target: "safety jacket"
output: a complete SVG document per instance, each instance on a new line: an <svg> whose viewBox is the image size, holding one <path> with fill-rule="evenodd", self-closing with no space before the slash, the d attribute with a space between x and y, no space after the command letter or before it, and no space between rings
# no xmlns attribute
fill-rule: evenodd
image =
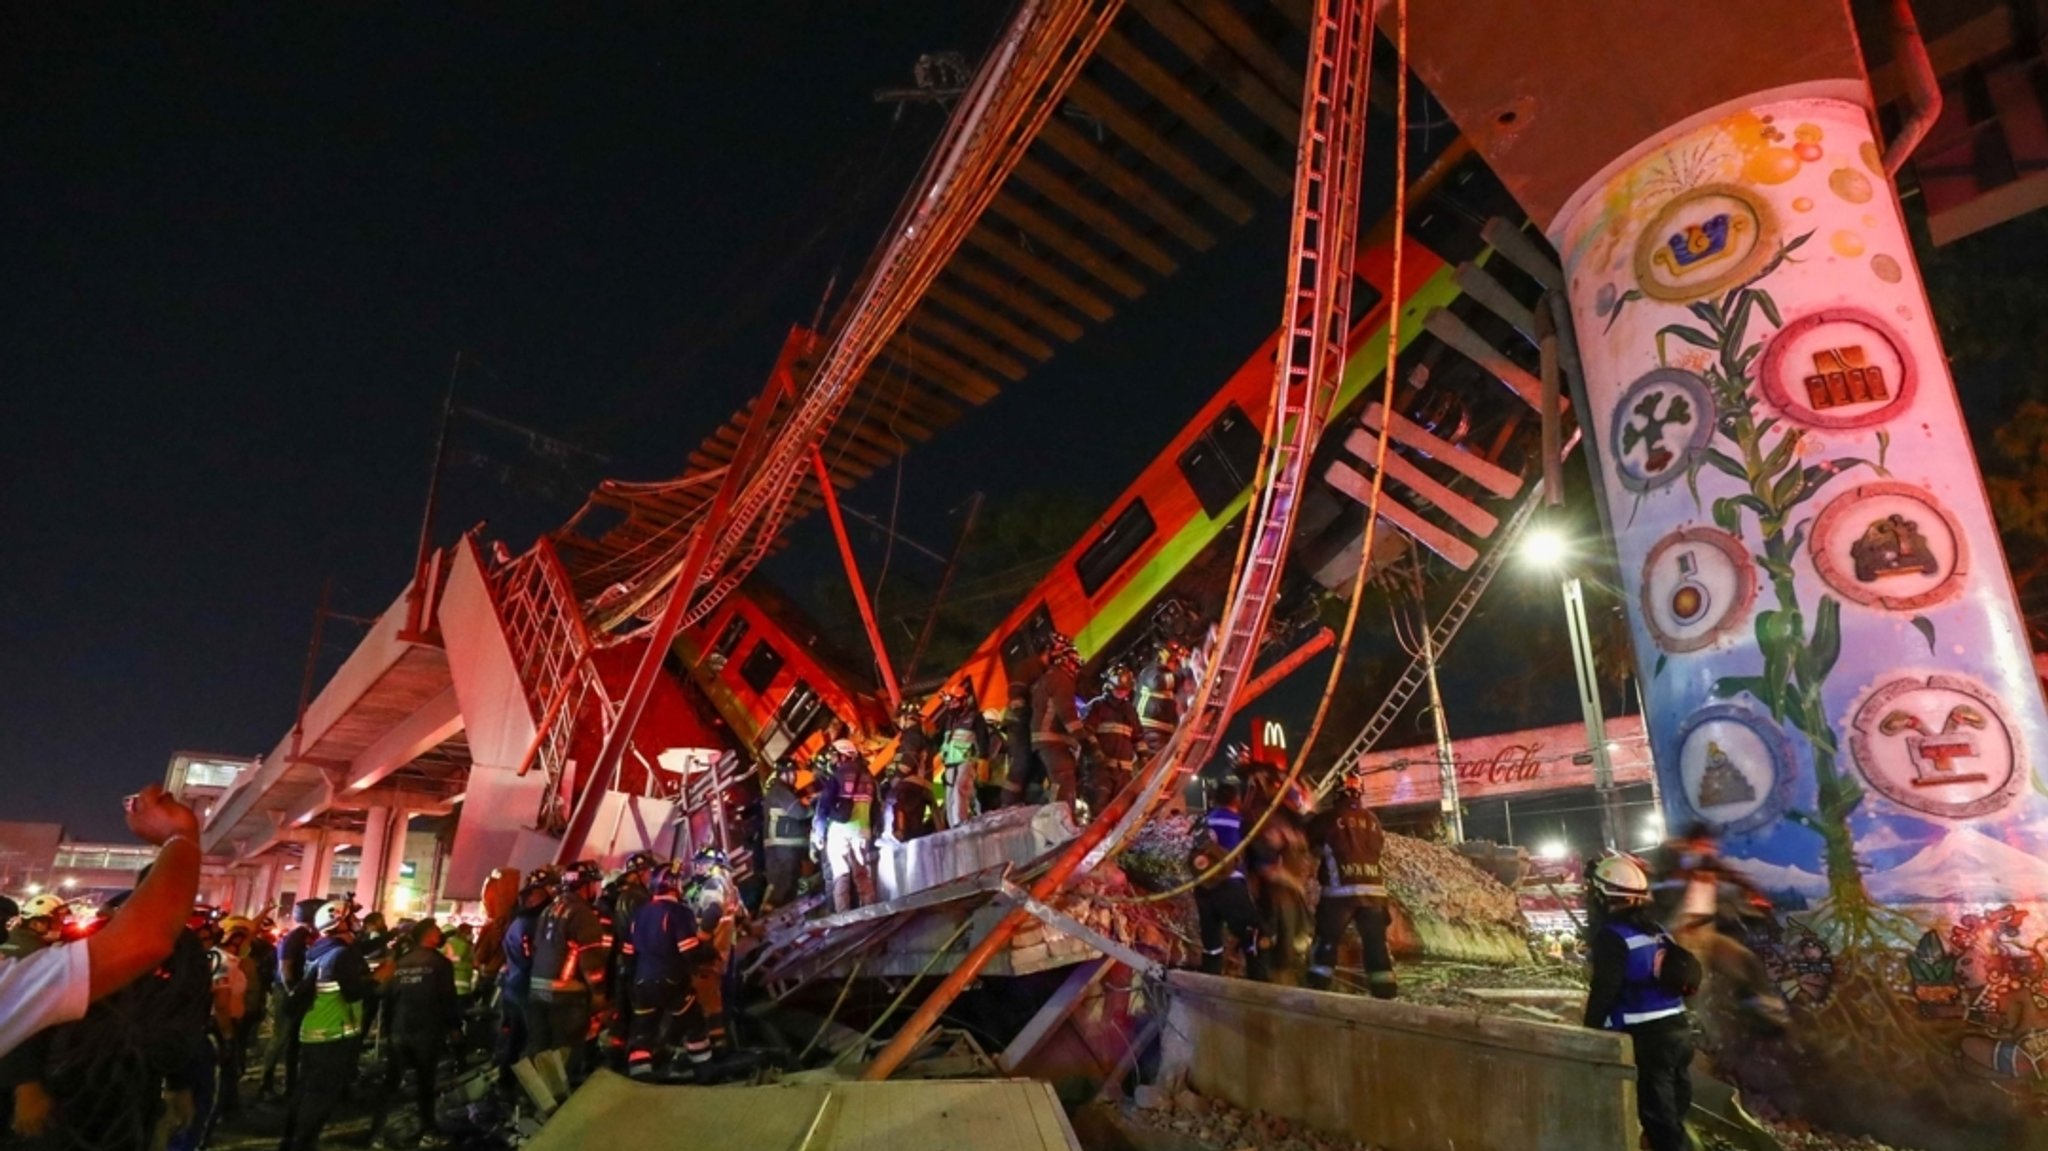
<svg viewBox="0 0 2048 1151"><path fill-rule="evenodd" d="M1628 949L1619 998L1604 1024L1610 1030L1621 1030L1681 1015L1686 1011L1683 998L1678 994L1661 988L1657 975L1657 954L1667 937L1662 932L1651 932L1628 922L1611 920L1602 928L1619 936Z"/></svg>
<svg viewBox="0 0 2048 1151"><path fill-rule="evenodd" d="M312 984L312 1000L300 1023L301 1044L321 1044L353 1038L362 1032L363 1000L373 986L367 962L353 946L339 939L328 937L319 939L308 949L304 978Z"/></svg>
<svg viewBox="0 0 2048 1151"><path fill-rule="evenodd" d="M1312 829L1312 837L1320 846L1320 868L1318 877L1324 898L1386 898L1388 894L1382 864L1384 831L1374 812L1343 799L1335 808L1319 816Z"/></svg>
<svg viewBox="0 0 2048 1151"><path fill-rule="evenodd" d="M1208 872L1222 856L1237 848L1245 836L1242 817L1239 811L1219 807L1207 811L1201 818L1196 845L1190 856L1190 867L1198 878ZM1242 865L1243 855L1239 853L1228 872L1212 876L1203 882L1204 887L1213 887L1232 879L1243 880L1245 876Z"/></svg>
<svg viewBox="0 0 2048 1151"><path fill-rule="evenodd" d="M794 787L783 779L777 779L769 788L764 797L765 826L763 844L765 848L788 847L803 847L807 844L810 816Z"/></svg>
<svg viewBox="0 0 2048 1151"><path fill-rule="evenodd" d="M635 970L636 982L644 984L679 982L687 977L703 954L698 921L692 907L671 890L656 895L637 912L630 932L638 959Z"/></svg>
<svg viewBox="0 0 2048 1151"><path fill-rule="evenodd" d="M1171 734L1178 726L1180 714L1178 673L1169 669L1163 662L1155 661L1146 665L1137 676L1136 711L1145 730L1165 735Z"/></svg>
<svg viewBox="0 0 2048 1151"><path fill-rule="evenodd" d="M1128 767L1135 763L1140 732L1140 721L1135 704L1130 697L1121 697L1107 691L1090 702L1084 723L1094 734L1103 761L1111 767Z"/></svg>
<svg viewBox="0 0 2048 1151"><path fill-rule="evenodd" d="M1070 749L1078 748L1080 733L1085 729L1075 709L1076 676L1065 664L1056 663L1047 669L1031 690L1031 742L1034 746L1063 745Z"/></svg>
<svg viewBox="0 0 2048 1151"><path fill-rule="evenodd" d="M834 757L834 762L816 803L813 820L813 836L822 843L823 828L830 823L853 823L863 827L869 827L875 793L875 781L865 762L857 757Z"/></svg>
<svg viewBox="0 0 2048 1151"><path fill-rule="evenodd" d="M539 999L552 999L588 993L603 984L611 943L594 908L574 892L563 892L542 912L533 929L533 955L530 994Z"/></svg>
<svg viewBox="0 0 2048 1151"><path fill-rule="evenodd" d="M984 759L989 755L989 733L987 723L979 711L969 705L942 710L935 719L935 726L941 741L938 750L940 762L949 769Z"/></svg>
<svg viewBox="0 0 2048 1151"><path fill-rule="evenodd" d="M467 996L473 992L476 980L476 968L473 945L470 940L460 935L448 935L443 943L443 954L451 961L455 989L458 995Z"/></svg>
<svg viewBox="0 0 2048 1151"><path fill-rule="evenodd" d="M907 774L900 777L892 784L886 804L885 826L897 840L906 842L930 833L933 829L932 809L934 800L932 784L918 775Z"/></svg>

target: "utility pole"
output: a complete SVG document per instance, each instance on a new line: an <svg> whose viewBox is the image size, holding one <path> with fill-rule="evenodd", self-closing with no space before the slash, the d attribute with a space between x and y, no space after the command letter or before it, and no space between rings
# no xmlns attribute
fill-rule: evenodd
<svg viewBox="0 0 2048 1151"><path fill-rule="evenodd" d="M1458 791L1457 767L1437 676L1437 659L1427 605L1422 553L1419 548L1410 547L1409 575L1418 624L1419 655L1423 663L1437 757L1440 786L1440 816L1447 840L1454 845L1464 842L1462 807Z"/></svg>

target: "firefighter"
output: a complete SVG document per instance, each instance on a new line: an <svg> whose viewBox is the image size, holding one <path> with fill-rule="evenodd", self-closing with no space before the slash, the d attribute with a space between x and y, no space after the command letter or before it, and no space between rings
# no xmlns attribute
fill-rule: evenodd
<svg viewBox="0 0 2048 1151"><path fill-rule="evenodd" d="M1067 804L1071 810L1078 798L1079 778L1078 754L1086 747L1092 750L1093 737L1079 719L1075 704L1080 658L1070 639L1057 631L1047 643L1045 670L1031 690L1031 742L1036 774L1041 771L1047 782L1051 802Z"/></svg>
<svg viewBox="0 0 2048 1151"><path fill-rule="evenodd" d="M1033 763L1031 755L1031 690L1029 682L1020 679L1011 682L1008 691L1008 704L1003 714L1001 726L1005 753L1005 770L1000 784L1001 806L1017 806L1026 802L1026 792L1033 774Z"/></svg>
<svg viewBox="0 0 2048 1151"><path fill-rule="evenodd" d="M691 906L681 897L685 879L679 864L671 863L654 870L651 900L639 909L629 928L636 957L627 1060L628 1074L635 1078L651 1078L669 1058L676 1033L682 1032L689 1061L696 1065L710 1060L711 1047L692 979L707 949Z"/></svg>
<svg viewBox="0 0 2048 1151"><path fill-rule="evenodd" d="M1136 676L1136 706L1143 732L1143 743L1148 753L1156 753L1178 727L1181 708L1180 698L1188 652L1186 646L1168 640L1159 645L1154 660L1146 665Z"/></svg>
<svg viewBox="0 0 2048 1151"><path fill-rule="evenodd" d="M928 776L927 766L932 754L932 737L925 724L920 703L906 697L898 705L896 716L898 739L894 753L883 774L884 782L894 776L904 774L914 768L920 776Z"/></svg>
<svg viewBox="0 0 2048 1151"><path fill-rule="evenodd" d="M603 1028L614 1059L623 1057L630 1012L629 998L635 960L630 930L638 911L650 898L648 880L660 862L654 855L643 850L629 855L619 875L612 881L608 895L599 906L600 916L606 935L612 942L607 984L615 990L613 1009Z"/></svg>
<svg viewBox="0 0 2048 1151"><path fill-rule="evenodd" d="M1088 782L1088 801L1091 811L1099 815L1130 780L1139 748L1140 721L1134 701L1135 675L1128 667L1118 666L1111 670L1106 690L1089 703L1084 721L1095 740L1098 751Z"/></svg>
<svg viewBox="0 0 2048 1151"><path fill-rule="evenodd" d="M833 910L839 912L875 902L870 857L875 780L858 748L850 739L840 738L829 746L829 767L814 808L811 842L812 857L824 866L831 886Z"/></svg>
<svg viewBox="0 0 2048 1151"><path fill-rule="evenodd" d="M317 1148L322 1127L345 1096L356 1075L365 1029L365 1003L376 995L377 980L356 941L357 924L352 907L346 900L330 900L320 906L312 925L318 938L308 946L303 974L292 994L305 1006L300 1020L299 1075L287 1121L287 1147L310 1151Z"/></svg>
<svg viewBox="0 0 2048 1151"><path fill-rule="evenodd" d="M798 882L808 842L808 827L811 816L803 797L796 789L797 764L786 757L775 764L772 782L763 797L764 824L763 833L763 852L766 886L760 909L765 914L796 899Z"/></svg>
<svg viewBox="0 0 2048 1151"><path fill-rule="evenodd" d="M1235 780L1226 779L1218 784L1212 797L1213 807L1201 818L1196 845L1188 861L1199 882L1194 893L1202 948L1201 972L1219 975L1223 970L1226 930L1238 939L1247 978L1263 982L1270 978L1261 948L1257 917L1240 857L1223 866L1221 860L1242 841L1245 829L1239 808L1240 790Z"/></svg>
<svg viewBox="0 0 2048 1151"><path fill-rule="evenodd" d="M727 1046L727 1014L725 1008L727 982L735 942L748 916L731 873L729 862L724 852L709 847L697 851L692 862L692 874L684 891L684 901L690 905L700 937L707 944L691 977L711 1045L716 1049Z"/></svg>
<svg viewBox="0 0 2048 1151"><path fill-rule="evenodd" d="M1640 860L1651 879L1650 915L1682 946L1699 958L1747 1025L1768 1035L1782 1032L1790 1022L1789 1007L1763 962L1738 934L1744 917L1768 917L1772 904L1767 894L1720 854L1718 839L1710 825L1695 820L1670 841L1646 853Z"/></svg>
<svg viewBox="0 0 2048 1151"><path fill-rule="evenodd" d="M526 1055L530 1058L555 1048L569 1048L569 1074L578 1083L589 1073L587 1046L592 1034L592 1022L609 1006L606 970L611 947L600 918L592 903L599 893L603 877L597 862L585 860L570 864L561 873L560 892L541 914L533 927L532 972L528 994Z"/></svg>
<svg viewBox="0 0 2048 1151"><path fill-rule="evenodd" d="M1326 990L1332 985L1338 949L1345 932L1355 924L1362 944L1369 993L1375 998L1392 999L1397 995L1397 983L1387 941L1390 920L1389 899L1381 862L1385 834L1377 817L1362 801L1360 776L1348 774L1332 807L1314 819L1309 836L1319 855L1321 896L1315 911L1315 933L1306 983L1312 989Z"/></svg>
<svg viewBox="0 0 2048 1151"><path fill-rule="evenodd" d="M933 795L942 799L942 824L948 827L961 826L976 815L980 806L976 789L982 778L990 751L990 732L982 715L971 683L964 681L943 688L933 726L940 740L938 751L941 775Z"/></svg>
<svg viewBox="0 0 2048 1151"><path fill-rule="evenodd" d="M392 1102L408 1069L415 1075L415 1099L422 1131L430 1134L434 1126L434 1091L437 1068L450 1036L461 1027L463 997L458 966L442 949L449 941L434 919L426 918L412 925L405 954L396 961L386 993L386 1056L383 1082L370 1125L371 1146L382 1146L381 1133ZM439 1137L425 1133L422 1146L439 1146Z"/></svg>
<svg viewBox="0 0 2048 1151"><path fill-rule="evenodd" d="M1615 855L1601 859L1591 868L1590 883L1605 909L1604 921L1592 938L1590 979L1584 1021L1586 1027L1624 1032L1632 1038L1638 1079L1637 1106L1645 1146L1651 1151L1682 1151L1691 1145L1683 1122L1690 1108L1693 1045L1683 989L1673 985L1697 978L1698 961L1665 936L1649 912L1650 884L1643 868L1631 857Z"/></svg>
<svg viewBox="0 0 2048 1151"><path fill-rule="evenodd" d="M526 1013L529 1002L535 925L540 915L556 896L559 877L553 868L543 867L530 873L521 888L516 909L505 929L501 945L503 960L498 976L500 1022L499 1043L493 1063L505 1072L523 1055L526 1045Z"/></svg>
<svg viewBox="0 0 2048 1151"><path fill-rule="evenodd" d="M922 767L914 762L900 764L900 772L885 787L883 823L884 833L898 842L906 843L929 834L934 830L935 790L933 782L925 777Z"/></svg>

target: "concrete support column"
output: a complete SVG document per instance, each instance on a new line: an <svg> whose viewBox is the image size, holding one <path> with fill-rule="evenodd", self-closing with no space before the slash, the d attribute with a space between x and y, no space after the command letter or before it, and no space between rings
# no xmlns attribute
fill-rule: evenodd
<svg viewBox="0 0 2048 1151"><path fill-rule="evenodd" d="M1930 1116L2005 1131L2013 1099L1984 1084L2048 1071L1998 1045L2048 1043L2043 975L1996 959L2048 940L2034 923L1987 923L2003 907L2048 899L2048 865L2030 845L2048 813L2034 770L2048 755L2048 723L2014 590L1895 191L1859 90L1827 85L1760 93L1673 125L1613 162L1568 201L1550 229L1563 260L1585 381L1581 421L1618 553L1669 828L1703 823L1780 905L1780 935L1757 944L1794 996L1793 1041L1822 1080L1804 1094L1858 1130L1904 1131ZM1710 1019L1715 1041L1740 1047L1741 1029Z"/></svg>
<svg viewBox="0 0 2048 1151"><path fill-rule="evenodd" d="M365 828L355 881L355 899L366 911L382 910L383 882L391 849L392 808L379 806L369 808L365 814Z"/></svg>
<svg viewBox="0 0 2048 1151"><path fill-rule="evenodd" d="M333 894L332 874L336 855L342 849L349 846L348 837L322 828L306 845L301 867L304 874L300 898L326 898Z"/></svg>
<svg viewBox="0 0 2048 1151"><path fill-rule="evenodd" d="M385 861L380 877L380 903L387 901L402 879L402 869L404 864L410 812L402 807L393 807L391 811L390 828Z"/></svg>

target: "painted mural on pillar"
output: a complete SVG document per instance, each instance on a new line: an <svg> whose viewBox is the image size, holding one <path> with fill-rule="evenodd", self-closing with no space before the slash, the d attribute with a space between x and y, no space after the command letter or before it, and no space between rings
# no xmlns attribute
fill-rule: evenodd
<svg viewBox="0 0 2048 1151"><path fill-rule="evenodd" d="M1901 1130L1896 1103L1958 1125L2048 1112L2048 787L2039 773L2048 750L2048 721L1995 528L1903 223L1863 106L1833 99L1782 99L1702 119L1647 145L1586 190L1557 226L1592 410L1587 417L1628 595L1669 824L1705 821L1778 905L1751 941L1795 1013L1789 1036L1748 1056L1866 1080L1839 1097L1876 1125Z"/></svg>

